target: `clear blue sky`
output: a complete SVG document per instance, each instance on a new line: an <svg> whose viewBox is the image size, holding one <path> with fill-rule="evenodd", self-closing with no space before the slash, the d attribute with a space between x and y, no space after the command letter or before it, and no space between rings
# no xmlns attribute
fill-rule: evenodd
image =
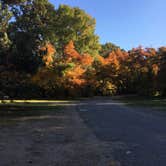
<svg viewBox="0 0 166 166"><path fill-rule="evenodd" d="M85 11L96 19L96 32L100 37L100 42L103 43L108 42L112 42L120 46L125 49L130 49L137 46L141 45L145 47L157 47L166 45L166 0L50 0L50 2L54 4L56 8L61 4L67 4L71 6L75 6L79 7Z"/></svg>

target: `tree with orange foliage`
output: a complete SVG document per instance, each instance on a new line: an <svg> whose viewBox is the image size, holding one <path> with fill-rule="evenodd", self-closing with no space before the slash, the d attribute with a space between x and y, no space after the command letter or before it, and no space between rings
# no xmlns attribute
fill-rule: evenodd
<svg viewBox="0 0 166 166"><path fill-rule="evenodd" d="M130 51L129 52L129 61L128 66L130 70L129 74L131 82L128 84L130 84L130 88L128 87L127 89L133 89L133 92L138 93L139 93L142 95L152 95L156 93L156 86L155 84L156 76L158 73L158 65L156 60L158 59L157 55L157 51L153 48L147 48L140 47L133 49Z"/></svg>
<svg viewBox="0 0 166 166"><path fill-rule="evenodd" d="M98 64L104 65L105 64L105 60L102 56L98 55L96 55L95 58L95 62L100 63Z"/></svg>
<svg viewBox="0 0 166 166"><path fill-rule="evenodd" d="M87 54L84 54L80 56L79 61L80 64L85 67L91 66L94 60L94 59L91 55Z"/></svg>
<svg viewBox="0 0 166 166"><path fill-rule="evenodd" d="M101 45L101 51L100 49L99 53L102 57L106 57L111 53L109 52L117 51L115 50L120 49L120 47L112 43L109 42Z"/></svg>
<svg viewBox="0 0 166 166"><path fill-rule="evenodd" d="M85 84L85 81L82 76L84 76L82 75L86 72L85 71L81 66L77 66L72 69L66 72L66 77L68 78L69 82L70 82L74 85L78 85L79 86L83 84L84 82Z"/></svg>
<svg viewBox="0 0 166 166"><path fill-rule="evenodd" d="M69 59L69 60L73 59L77 59L81 57L80 56L79 54L75 49L75 47L73 41L71 40L64 48L64 54L65 58Z"/></svg>
<svg viewBox="0 0 166 166"><path fill-rule="evenodd" d="M43 63L44 61L45 66L49 67L52 66L53 60L54 62L54 57L56 52L54 46L50 43L49 42L47 43L42 47L40 48L40 52L43 56L42 57Z"/></svg>
<svg viewBox="0 0 166 166"><path fill-rule="evenodd" d="M113 53L112 51L106 59L105 57L105 64L109 64L110 66L110 64L115 65L113 66L117 69L119 69L120 65L120 63L118 59L117 55L113 50Z"/></svg>

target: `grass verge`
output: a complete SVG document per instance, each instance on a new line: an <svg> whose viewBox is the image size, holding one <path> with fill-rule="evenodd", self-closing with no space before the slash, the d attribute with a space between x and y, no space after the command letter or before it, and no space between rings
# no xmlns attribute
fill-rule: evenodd
<svg viewBox="0 0 166 166"><path fill-rule="evenodd" d="M38 100L27 100L29 101L21 100L14 101L6 100L1 100L0 105L0 125L5 124L9 124L12 122L13 124L13 119L25 117L37 117L46 116L50 116L58 114L63 114L64 110L63 112L65 106L70 104L72 102L70 101L56 101L42 100L44 101Z"/></svg>
<svg viewBox="0 0 166 166"><path fill-rule="evenodd" d="M166 110L166 98L151 97L147 97L133 96L117 96L113 98L113 99L124 103L129 106L145 107L158 108L162 108L160 109Z"/></svg>

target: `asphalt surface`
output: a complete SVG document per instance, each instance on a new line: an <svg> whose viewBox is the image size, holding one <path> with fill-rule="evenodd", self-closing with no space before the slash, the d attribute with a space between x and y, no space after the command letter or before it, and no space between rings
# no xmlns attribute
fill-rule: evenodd
<svg viewBox="0 0 166 166"><path fill-rule="evenodd" d="M112 145L113 151L113 156L115 160L119 162L121 166L166 166L166 112L157 110L152 110L149 108L134 108L128 107L122 104L123 103L118 103L109 99L94 99L81 102L77 109L80 115L84 122L96 136L100 141L105 142Z"/></svg>

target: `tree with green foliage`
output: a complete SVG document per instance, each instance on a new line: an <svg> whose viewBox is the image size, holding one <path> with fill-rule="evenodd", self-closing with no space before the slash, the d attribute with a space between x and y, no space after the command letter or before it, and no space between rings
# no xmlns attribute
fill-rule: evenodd
<svg viewBox="0 0 166 166"><path fill-rule="evenodd" d="M118 49L120 49L120 47L112 43L109 42L101 45L101 49L99 53L101 56L106 57L108 56L110 52L115 51Z"/></svg>
<svg viewBox="0 0 166 166"><path fill-rule="evenodd" d="M97 54L100 48L99 39L99 38L95 33L95 27L96 23L94 18L93 18L89 15L85 13L85 11L78 8L73 8L66 5L60 5L60 6L56 11L56 20L54 25L57 42L57 43L56 47L58 52L62 53L63 47L67 44L72 40L75 44L76 50L82 54L84 53L88 53L93 55Z"/></svg>
<svg viewBox="0 0 166 166"><path fill-rule="evenodd" d="M12 25L13 29L13 31L20 32L24 32L31 33L36 39L39 42L46 40L52 40L56 37L55 36L53 32L53 24L55 21L55 13L54 6L46 0L28 0L27 2L19 4L19 9L17 6L12 8L16 21L14 21Z"/></svg>
<svg viewBox="0 0 166 166"><path fill-rule="evenodd" d="M42 59L39 55L39 50L47 41L51 41L53 42L55 38L55 36L52 29L52 25L54 21L55 15L54 6L49 3L48 0L30 0L24 3L20 3L19 6L13 6L12 9L13 12L15 17L15 21L11 22L10 27L10 32L11 30L10 36L14 44L14 59L13 57L14 63L20 70L32 73L34 73L42 63Z"/></svg>
<svg viewBox="0 0 166 166"><path fill-rule="evenodd" d="M9 39L7 31L8 31L9 21L12 16L12 14L8 9L8 5L4 4L0 1L0 64L5 63L3 64L7 63L8 55L8 51L10 47L11 43L10 39Z"/></svg>

